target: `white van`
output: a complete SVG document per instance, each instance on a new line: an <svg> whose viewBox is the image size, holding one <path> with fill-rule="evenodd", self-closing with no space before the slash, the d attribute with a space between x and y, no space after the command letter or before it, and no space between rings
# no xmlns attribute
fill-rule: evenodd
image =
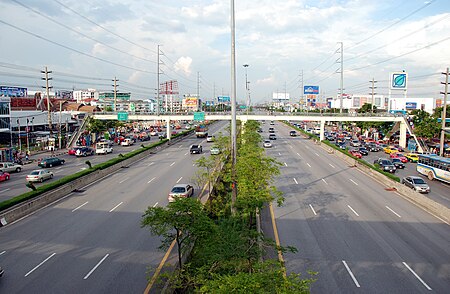
<svg viewBox="0 0 450 294"><path fill-rule="evenodd" d="M100 142L96 144L96 154L105 154L112 153L113 149L108 142Z"/></svg>

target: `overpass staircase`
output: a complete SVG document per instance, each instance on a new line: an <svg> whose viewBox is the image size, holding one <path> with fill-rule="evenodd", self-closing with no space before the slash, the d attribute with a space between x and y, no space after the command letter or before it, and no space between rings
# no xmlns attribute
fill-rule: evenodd
<svg viewBox="0 0 450 294"><path fill-rule="evenodd" d="M425 143L421 138L416 138L418 137L414 134L412 129L409 123L406 118L407 117L403 117L403 123L405 123L407 131L410 135L415 141L417 145L417 151L420 153L429 153L429 149ZM392 135L400 129L400 126L402 122L398 121L397 121L389 132L386 134L385 139L389 139Z"/></svg>
<svg viewBox="0 0 450 294"><path fill-rule="evenodd" d="M83 120L80 126L75 131L68 142L67 147L66 145L67 149L73 148L72 147L79 139L82 133L85 131L88 124L89 119L89 115L86 115Z"/></svg>

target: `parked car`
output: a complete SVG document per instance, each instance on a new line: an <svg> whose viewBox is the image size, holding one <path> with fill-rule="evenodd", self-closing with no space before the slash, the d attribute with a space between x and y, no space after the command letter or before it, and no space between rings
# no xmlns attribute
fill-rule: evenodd
<svg viewBox="0 0 450 294"><path fill-rule="evenodd" d="M263 144L263 147L266 148L271 148L272 146L272 144L270 140L265 140Z"/></svg>
<svg viewBox="0 0 450 294"><path fill-rule="evenodd" d="M430 188L426 182L420 177L416 176L407 176L402 179L401 183L407 186L420 193L428 193L430 192Z"/></svg>
<svg viewBox="0 0 450 294"><path fill-rule="evenodd" d="M22 170L22 166L18 164L11 162L0 162L0 171L11 173L9 172L19 172Z"/></svg>
<svg viewBox="0 0 450 294"><path fill-rule="evenodd" d="M190 154L201 154L203 152L202 147L203 146L199 145L193 144L195 145L191 145L190 150Z"/></svg>
<svg viewBox="0 0 450 294"><path fill-rule="evenodd" d="M408 159L402 154L398 152L394 152L396 153L391 153L390 156L392 158L397 158L403 163L409 162L408 161Z"/></svg>
<svg viewBox="0 0 450 294"><path fill-rule="evenodd" d="M396 168L393 163L389 160L384 158L380 158L374 161L374 165L376 165L378 166L384 171L392 173L395 173L396 169Z"/></svg>
<svg viewBox="0 0 450 294"><path fill-rule="evenodd" d="M38 164L38 166L41 167L46 168L55 166L62 165L66 162L64 161L66 160L55 157L52 157L41 160Z"/></svg>
<svg viewBox="0 0 450 294"><path fill-rule="evenodd" d="M397 169L404 169L405 167L404 163L398 158L391 158L391 160L394 165Z"/></svg>
<svg viewBox="0 0 450 294"><path fill-rule="evenodd" d="M361 153L357 150L349 150L349 153L354 156L360 159L362 158L362 157Z"/></svg>
<svg viewBox="0 0 450 294"><path fill-rule="evenodd" d="M407 161L415 163L417 162L419 158L418 154L414 153L409 153L405 154L405 157L409 160Z"/></svg>
<svg viewBox="0 0 450 294"><path fill-rule="evenodd" d="M53 173L47 170L43 169L39 170L33 170L30 174L26 176L26 181L29 182L42 182L45 180L53 178Z"/></svg>
<svg viewBox="0 0 450 294"><path fill-rule="evenodd" d="M292 130L293 131L290 131L289 135L292 137L298 136L297 135L296 131Z"/></svg>
<svg viewBox="0 0 450 294"><path fill-rule="evenodd" d="M360 155L366 156L370 153L369 152L365 147L359 147L358 151L362 154Z"/></svg>
<svg viewBox="0 0 450 294"><path fill-rule="evenodd" d="M82 147L77 150L75 155L78 157L84 156L83 157L89 156L95 154L95 150L92 148L84 146L85 147Z"/></svg>
<svg viewBox="0 0 450 294"><path fill-rule="evenodd" d="M214 142L215 140L215 136L213 135L208 135L206 139L206 142Z"/></svg>
<svg viewBox="0 0 450 294"><path fill-rule="evenodd" d="M270 135L269 133L269 140L276 140L277 139L275 134L271 133Z"/></svg>
<svg viewBox="0 0 450 294"><path fill-rule="evenodd" d="M191 197L194 195L194 187L188 184L178 184L173 187L168 196L168 201L170 202L174 202L177 198L182 197L184 198Z"/></svg>
<svg viewBox="0 0 450 294"><path fill-rule="evenodd" d="M0 171L0 182L2 181L6 181L10 179L10 174L6 172Z"/></svg>
<svg viewBox="0 0 450 294"><path fill-rule="evenodd" d="M217 146L212 146L210 149L210 154L213 155L217 155L221 153L221 151L219 147Z"/></svg>

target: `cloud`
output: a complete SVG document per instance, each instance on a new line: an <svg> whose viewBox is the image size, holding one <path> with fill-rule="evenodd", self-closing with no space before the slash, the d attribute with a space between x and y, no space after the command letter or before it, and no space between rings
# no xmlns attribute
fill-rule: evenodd
<svg viewBox="0 0 450 294"><path fill-rule="evenodd" d="M275 80L274 76L268 76L270 77L261 78L263 79L258 79L256 82L257 85L273 85L275 81Z"/></svg>
<svg viewBox="0 0 450 294"><path fill-rule="evenodd" d="M190 75L192 71L191 68L192 62L192 58L190 57L181 57L175 62L174 67L175 71L179 72L180 71L184 73L188 76Z"/></svg>

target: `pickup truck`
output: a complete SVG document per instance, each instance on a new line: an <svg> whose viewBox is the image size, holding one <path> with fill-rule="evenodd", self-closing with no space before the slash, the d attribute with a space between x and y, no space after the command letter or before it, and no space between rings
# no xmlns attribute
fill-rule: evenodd
<svg viewBox="0 0 450 294"><path fill-rule="evenodd" d="M19 172L22 170L22 166L18 164L10 162L0 162L0 171L11 173L9 172Z"/></svg>

